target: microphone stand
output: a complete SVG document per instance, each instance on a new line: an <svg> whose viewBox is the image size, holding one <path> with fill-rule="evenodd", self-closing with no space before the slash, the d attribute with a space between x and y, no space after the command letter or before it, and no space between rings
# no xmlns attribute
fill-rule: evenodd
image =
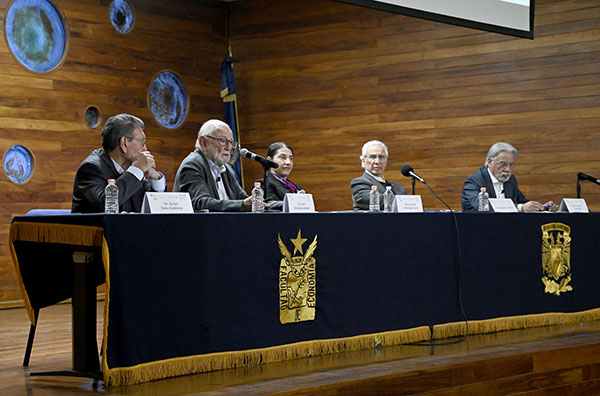
<svg viewBox="0 0 600 396"><path fill-rule="evenodd" d="M268 165L260 163L263 167L264 173L263 179L264 195L264 202L268 202L269 200L268 194L269 190L269 175L270 169Z"/></svg>
<svg viewBox="0 0 600 396"><path fill-rule="evenodd" d="M413 176L411 176L412 182L411 180L412 188L412 195L415 195L415 190L416 178Z"/></svg>
<svg viewBox="0 0 600 396"><path fill-rule="evenodd" d="M580 178L578 174L577 183L577 198L581 198L581 176Z"/></svg>

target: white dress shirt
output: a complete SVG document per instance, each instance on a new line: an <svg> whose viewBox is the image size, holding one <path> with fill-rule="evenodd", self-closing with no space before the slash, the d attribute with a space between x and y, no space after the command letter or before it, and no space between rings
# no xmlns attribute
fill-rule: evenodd
<svg viewBox="0 0 600 396"><path fill-rule="evenodd" d="M158 192L162 192L166 191L166 178L162 173L157 171L160 177L160 178L156 180L152 179L149 180L151 184L153 191ZM144 177L144 172L139 168L134 166L130 166L126 171L134 175L137 179L141 181ZM119 174L122 174L124 170L115 160L111 158L116 169Z"/></svg>
<svg viewBox="0 0 600 396"><path fill-rule="evenodd" d="M213 162L209 159L207 159L209 163L210 169L216 184L220 200L228 200L230 199L225 189L222 175L226 170L224 165L220 167Z"/></svg>

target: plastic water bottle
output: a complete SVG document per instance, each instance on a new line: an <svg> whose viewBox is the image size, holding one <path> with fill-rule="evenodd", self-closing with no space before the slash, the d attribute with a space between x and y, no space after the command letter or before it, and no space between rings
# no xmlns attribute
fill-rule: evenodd
<svg viewBox="0 0 600 396"><path fill-rule="evenodd" d="M380 212L379 192L376 185L372 185L371 187L371 191L369 193L369 212Z"/></svg>
<svg viewBox="0 0 600 396"><path fill-rule="evenodd" d="M478 195L478 211L489 211L489 195L487 191L486 192L486 187L481 187L480 191Z"/></svg>
<svg viewBox="0 0 600 396"><path fill-rule="evenodd" d="M257 183L254 183L254 187L251 192L252 202L252 212L259 213L265 212L264 211L264 194L259 182L255 182Z"/></svg>
<svg viewBox="0 0 600 396"><path fill-rule="evenodd" d="M392 186L386 186L386 191L385 189L383 200L384 198L384 212L389 213L393 212L393 205L395 196L392 190Z"/></svg>
<svg viewBox="0 0 600 396"><path fill-rule="evenodd" d="M115 179L108 179L108 184L105 188L105 213L115 214L119 213L119 188L115 183Z"/></svg>

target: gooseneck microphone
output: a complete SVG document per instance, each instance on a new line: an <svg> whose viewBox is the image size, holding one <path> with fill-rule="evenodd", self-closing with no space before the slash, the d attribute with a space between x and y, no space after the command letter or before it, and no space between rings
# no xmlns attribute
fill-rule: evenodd
<svg viewBox="0 0 600 396"><path fill-rule="evenodd" d="M411 165L406 164L402 166L401 171L402 174L407 177L411 177L413 181L413 196L414 194L414 181L415 179L426 185L436 198L440 201L453 213L453 211L449 205L431 188L425 180L416 173Z"/></svg>
<svg viewBox="0 0 600 396"><path fill-rule="evenodd" d="M597 179L591 176L584 173L579 172L578 174L577 172L578 179L585 180L595 183L600 185L600 179Z"/></svg>
<svg viewBox="0 0 600 396"><path fill-rule="evenodd" d="M427 184L424 179L415 173L413 167L410 165L406 164L402 166L401 171L402 174L407 177L412 177L418 180L423 184Z"/></svg>
<svg viewBox="0 0 600 396"><path fill-rule="evenodd" d="M243 157L251 159L260 163L265 167L271 169L269 168L273 168L275 169L279 167L279 164L271 160L254 153L250 151L243 147L240 151L240 155Z"/></svg>

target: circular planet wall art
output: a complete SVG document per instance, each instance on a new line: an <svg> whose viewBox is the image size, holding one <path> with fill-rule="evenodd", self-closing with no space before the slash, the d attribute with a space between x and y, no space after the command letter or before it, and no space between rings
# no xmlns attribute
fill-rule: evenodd
<svg viewBox="0 0 600 396"><path fill-rule="evenodd" d="M22 184L29 180L33 173L34 167L33 157L30 151L23 146L17 145L8 149L4 156L3 162L4 164L4 172L11 181L17 184Z"/></svg>
<svg viewBox="0 0 600 396"><path fill-rule="evenodd" d="M87 125L91 128L95 128L100 124L101 118L100 112L98 108L94 106L88 106L85 110L84 115L85 121Z"/></svg>
<svg viewBox="0 0 600 396"><path fill-rule="evenodd" d="M169 71L165 71L160 73L152 80L149 90L148 99L150 109L158 123L164 127L170 129L174 129L180 126L186 118L188 109L188 96L184 85L180 78L175 74Z"/></svg>
<svg viewBox="0 0 600 396"><path fill-rule="evenodd" d="M65 55L66 47L66 36L64 22L56 8L48 0L15 0L8 10L5 23L5 33L7 41L12 52L19 62L29 70L40 73L51 71L59 65Z"/></svg>
<svg viewBox="0 0 600 396"><path fill-rule="evenodd" d="M129 3L125 0L113 0L110 5L109 10L110 19L112 24L118 32L125 34L130 32L133 29L135 20L133 10Z"/></svg>

